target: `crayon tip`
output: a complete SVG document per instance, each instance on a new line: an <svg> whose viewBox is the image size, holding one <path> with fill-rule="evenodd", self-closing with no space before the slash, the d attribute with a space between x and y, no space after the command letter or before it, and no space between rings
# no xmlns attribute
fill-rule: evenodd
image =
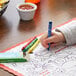
<svg viewBox="0 0 76 76"><path fill-rule="evenodd" d="M26 55L26 52L23 52L23 57L27 56Z"/></svg>

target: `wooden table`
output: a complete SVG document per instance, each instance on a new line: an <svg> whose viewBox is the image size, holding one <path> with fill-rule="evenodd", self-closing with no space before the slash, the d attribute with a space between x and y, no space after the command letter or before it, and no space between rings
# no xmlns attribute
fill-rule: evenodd
<svg viewBox="0 0 76 76"><path fill-rule="evenodd" d="M48 21L51 20L53 21L53 27L57 25L59 25L71 19L76 17L76 0L41 0L41 2L37 4L38 8L36 11L35 15L33 20L29 21L21 21L17 11L16 9L16 5L21 2L23 1L20 0L10 0L10 2L6 11L0 19L0 51L1 51L12 46L17 44L23 41L24 41L29 38L39 34L47 30ZM1 68L0 71L0 76L13 76L13 75L7 72L2 70Z"/></svg>

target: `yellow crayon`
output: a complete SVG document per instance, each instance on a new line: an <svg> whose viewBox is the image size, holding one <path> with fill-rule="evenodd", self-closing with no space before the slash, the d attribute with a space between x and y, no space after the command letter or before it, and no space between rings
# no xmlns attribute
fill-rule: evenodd
<svg viewBox="0 0 76 76"><path fill-rule="evenodd" d="M39 43L40 42L39 38L35 43L28 51L28 53L32 53L33 51Z"/></svg>

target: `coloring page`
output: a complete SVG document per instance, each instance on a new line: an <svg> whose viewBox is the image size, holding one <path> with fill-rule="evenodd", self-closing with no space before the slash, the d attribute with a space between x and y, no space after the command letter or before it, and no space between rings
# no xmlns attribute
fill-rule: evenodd
<svg viewBox="0 0 76 76"><path fill-rule="evenodd" d="M71 46L67 46L63 45L57 46L53 48L50 48L50 51L49 51L43 47L42 48L41 42L35 49L31 55L30 53L30 60L28 62L14 63L3 63L4 65L22 74L24 75L22 76L76 76L76 72L75 74L76 70L76 45ZM18 52L22 51L21 48L26 44L22 44L22 45L16 47L10 50L10 52ZM8 50L7 52L9 52Z"/></svg>

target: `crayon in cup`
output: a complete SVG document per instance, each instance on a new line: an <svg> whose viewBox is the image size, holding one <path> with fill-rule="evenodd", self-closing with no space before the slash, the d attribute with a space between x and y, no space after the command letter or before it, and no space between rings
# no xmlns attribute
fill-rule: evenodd
<svg viewBox="0 0 76 76"><path fill-rule="evenodd" d="M41 0L25 0L25 2L37 3L41 2L39 1Z"/></svg>

